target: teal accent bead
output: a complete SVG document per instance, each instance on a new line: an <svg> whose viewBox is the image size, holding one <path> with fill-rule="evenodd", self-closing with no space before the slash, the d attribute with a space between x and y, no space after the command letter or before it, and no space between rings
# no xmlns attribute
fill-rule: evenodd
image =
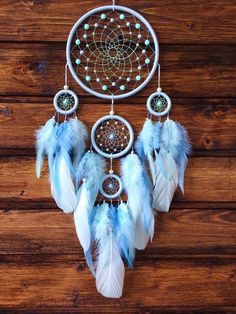
<svg viewBox="0 0 236 314"><path fill-rule="evenodd" d="M89 24L85 24L84 27L85 30L89 30L90 27Z"/></svg>
<svg viewBox="0 0 236 314"><path fill-rule="evenodd" d="M104 20L106 19L106 14L102 13L104 14L101 14L101 19Z"/></svg>
<svg viewBox="0 0 236 314"><path fill-rule="evenodd" d="M148 64L150 63L150 59L148 57L145 61L145 64L149 65Z"/></svg>
<svg viewBox="0 0 236 314"><path fill-rule="evenodd" d="M125 89L125 85L121 85L120 88L121 91L124 91Z"/></svg>
<svg viewBox="0 0 236 314"><path fill-rule="evenodd" d="M150 42L147 38L147 40L145 40L145 44L147 47L150 43Z"/></svg>
<svg viewBox="0 0 236 314"><path fill-rule="evenodd" d="M90 81L91 79L91 77L90 76L86 76L85 80L86 78L86 81Z"/></svg>
<svg viewBox="0 0 236 314"><path fill-rule="evenodd" d="M81 63L81 61L78 57L75 62L76 62L77 65L80 65Z"/></svg>
<svg viewBox="0 0 236 314"><path fill-rule="evenodd" d="M67 106L68 104L69 106L69 99L67 98L66 97L63 101L63 105Z"/></svg>
<svg viewBox="0 0 236 314"><path fill-rule="evenodd" d="M158 108L161 108L163 104L162 102L163 101L159 99L155 102L155 106Z"/></svg>
<svg viewBox="0 0 236 314"><path fill-rule="evenodd" d="M107 86L105 85L103 85L102 88L103 91L107 91Z"/></svg>
<svg viewBox="0 0 236 314"><path fill-rule="evenodd" d="M136 29L140 29L141 27L142 26L138 23L136 23L135 26Z"/></svg>
<svg viewBox="0 0 236 314"><path fill-rule="evenodd" d="M125 15L124 14L120 14L120 19L123 20L125 19Z"/></svg>
<svg viewBox="0 0 236 314"><path fill-rule="evenodd" d="M141 80L141 76L139 75L137 75L136 78L137 81L140 81Z"/></svg>
<svg viewBox="0 0 236 314"><path fill-rule="evenodd" d="M75 43L76 45L80 45L81 41L78 39L76 39Z"/></svg>

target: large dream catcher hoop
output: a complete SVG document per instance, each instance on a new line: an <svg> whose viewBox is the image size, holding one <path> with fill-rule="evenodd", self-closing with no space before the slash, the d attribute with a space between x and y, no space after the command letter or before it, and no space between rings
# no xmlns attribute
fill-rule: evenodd
<svg viewBox="0 0 236 314"><path fill-rule="evenodd" d="M36 134L36 175L40 177L44 157L47 156L51 189L51 193L58 207L66 213L73 213L77 235L84 252L88 266L95 278L97 290L105 297L118 298L122 296L125 270L124 261L132 268L136 249L143 250L152 239L154 234L154 210L168 211L175 191L179 185L183 192L184 180L184 173L190 148L187 132L184 127L169 118L171 103L169 96L161 90L160 83L159 49L156 34L147 20L137 12L127 7L115 5L114 0L112 5L103 6L89 11L76 22L69 35L66 50L65 81L63 89L56 94L53 101L56 112ZM114 101L134 95L146 86L158 69L158 87L149 97L147 101L148 116L135 144L133 128L127 120L119 115L115 114ZM99 118L92 127L90 140L91 144L90 150L86 151L87 130L85 126L76 116L80 101L75 92L69 89L67 74L68 69L79 86L89 94L112 101L107 115ZM168 116L165 122L160 121L164 116ZM116 162L122 157L120 164ZM157 116L157 122L152 120Z"/></svg>
<svg viewBox="0 0 236 314"><path fill-rule="evenodd" d="M155 73L158 63L158 57L159 53L158 42L154 30L146 19L141 15L135 11L126 7L114 5L108 5L91 10L79 19L72 29L68 39L66 52L68 65L72 75L78 84L87 92L101 98L112 99L119 99L128 97L133 95L145 87Z"/></svg>

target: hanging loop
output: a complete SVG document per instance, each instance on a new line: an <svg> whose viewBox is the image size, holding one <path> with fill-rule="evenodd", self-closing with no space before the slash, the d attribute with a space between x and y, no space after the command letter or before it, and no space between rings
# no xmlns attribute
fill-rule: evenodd
<svg viewBox="0 0 236 314"><path fill-rule="evenodd" d="M161 68L159 63L158 66L158 85L157 92L161 92L162 90L160 86L160 82Z"/></svg>

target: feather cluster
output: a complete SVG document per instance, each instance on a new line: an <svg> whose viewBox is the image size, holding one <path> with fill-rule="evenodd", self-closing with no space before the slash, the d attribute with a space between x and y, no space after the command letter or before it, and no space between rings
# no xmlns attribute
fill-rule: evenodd
<svg viewBox="0 0 236 314"><path fill-rule="evenodd" d="M136 149L143 163L149 171L152 183L152 207L165 212L169 211L170 205L177 186L184 192L184 175L188 160L188 157L191 151L191 147L186 129L179 123L168 118L164 123L159 122L153 123L149 118L145 122L143 128L139 135L136 145Z"/></svg>
<svg viewBox="0 0 236 314"><path fill-rule="evenodd" d="M74 185L75 177L75 168L81 159L85 149L85 142L88 136L86 127L80 120L72 118L60 124L57 123L54 118L49 119L43 127L36 131L36 174L38 178L40 177L44 159L46 156L48 159L48 164L52 196L59 208L60 208L66 213L72 213L77 204L75 184Z"/></svg>

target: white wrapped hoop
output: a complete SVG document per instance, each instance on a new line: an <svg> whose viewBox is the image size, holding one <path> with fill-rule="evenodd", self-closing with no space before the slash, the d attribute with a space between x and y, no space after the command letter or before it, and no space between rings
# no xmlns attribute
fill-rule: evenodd
<svg viewBox="0 0 236 314"><path fill-rule="evenodd" d="M106 174L102 180L100 187L100 193L105 197L109 199L113 199L118 197L122 192L123 188L122 182L119 176L118 176L114 174Z"/></svg>
<svg viewBox="0 0 236 314"><path fill-rule="evenodd" d="M54 101L53 99L54 106L57 112L63 115L69 115L76 111L77 107L78 107L79 101L77 95L72 91L68 89L63 89L65 90L60 90L54 97Z"/></svg>
<svg viewBox="0 0 236 314"><path fill-rule="evenodd" d="M103 117L96 122L92 128L91 133L91 141L94 148L98 153L104 157L109 158L118 158L126 154L131 148L133 144L134 139L134 135L133 130L129 122L125 119L120 116L116 115L108 115Z"/></svg>
<svg viewBox="0 0 236 314"><path fill-rule="evenodd" d="M147 101L147 107L149 112L153 115L159 117L166 115L170 111L171 107L171 101L170 97L166 94L162 92L156 92L149 96L149 97Z"/></svg>
<svg viewBox="0 0 236 314"><path fill-rule="evenodd" d="M139 13L127 7L115 5L109 5L96 8L88 12L79 19L72 28L68 37L66 51L67 63L71 73L76 82L88 93L104 99L119 99L131 96L138 92L146 86L153 76L158 65L159 51L158 41L155 33L149 22ZM96 35L100 36L100 44L95 39ZM128 66L131 76L127 71ZM95 63L99 64L98 69ZM125 67L126 62L128 64L126 69Z"/></svg>

